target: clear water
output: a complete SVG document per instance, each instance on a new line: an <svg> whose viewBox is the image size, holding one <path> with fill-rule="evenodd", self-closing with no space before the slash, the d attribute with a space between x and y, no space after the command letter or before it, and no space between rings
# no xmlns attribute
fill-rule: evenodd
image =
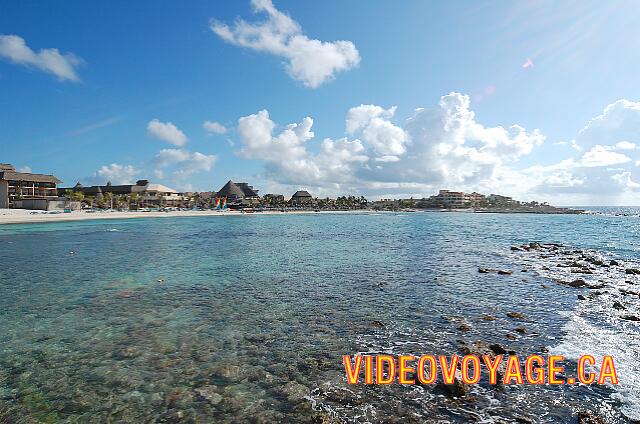
<svg viewBox="0 0 640 424"><path fill-rule="evenodd" d="M519 418L537 422L564 422L581 410L592 411L615 423L639 418L640 384L631 374L640 374L640 324L618 319L603 300L597 316L585 316L594 307L581 307L575 295L583 291L551 283L542 263L529 263L532 272L522 273L523 259L509 251L510 245L532 241L557 242L635 263L640 255L640 221L637 216L595 215L572 216L421 213L167 218L1 226L0 231L0 418L0 422L364 422L516 422ZM608 352L629 375L621 375L620 387L542 386L474 387L466 398L452 400L431 387L347 386L340 356L362 352L457 354L462 344L480 340L503 345L523 355L539 353L544 347L570 355ZM513 275L478 274L478 266L514 270ZM525 313L528 319L518 322L505 316L510 311ZM462 319L471 326L469 332L458 329ZM526 335L513 332L517 326L525 326ZM481 320L485 313L496 317L495 321ZM384 323L383 329L371 325L373 320Z"/></svg>

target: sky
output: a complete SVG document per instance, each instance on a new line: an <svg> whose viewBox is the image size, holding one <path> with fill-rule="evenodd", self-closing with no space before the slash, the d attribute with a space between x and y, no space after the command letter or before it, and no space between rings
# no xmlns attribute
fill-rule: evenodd
<svg viewBox="0 0 640 424"><path fill-rule="evenodd" d="M54 174L64 182L62 186L133 182L144 178L183 191L216 191L228 180L249 182L263 194L308 189L314 196L364 195L371 199L428 196L444 189L497 193L560 205L640 205L640 9L635 1L391 1L373 0L368 2L259 0L115 1L110 2L5 0L0 3L0 162L13 164L21 170Z"/></svg>

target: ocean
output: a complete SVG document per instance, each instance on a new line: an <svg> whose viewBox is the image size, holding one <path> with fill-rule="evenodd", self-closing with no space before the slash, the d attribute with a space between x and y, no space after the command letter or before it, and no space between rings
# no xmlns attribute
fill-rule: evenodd
<svg viewBox="0 0 640 424"><path fill-rule="evenodd" d="M442 423L567 422L581 412L603 417L607 422L622 423L640 419L640 323L624 318L639 314L640 275L624 273L625 268L640 267L640 219L636 210L601 209L590 215L475 214L435 212L241 216L115 220L0 226L0 422L16 423L269 422L438 422ZM351 386L346 383L342 354L460 354L466 348L496 343L520 355L559 353L570 358L568 370L581 354L613 355L620 380L619 385L586 386L476 385L464 396L456 399L432 386ZM510 247L532 242L563 244L557 251L519 251ZM513 272L508 275L478 272L479 267ZM590 260L577 271L566 260ZM558 283L583 278L582 288Z"/></svg>

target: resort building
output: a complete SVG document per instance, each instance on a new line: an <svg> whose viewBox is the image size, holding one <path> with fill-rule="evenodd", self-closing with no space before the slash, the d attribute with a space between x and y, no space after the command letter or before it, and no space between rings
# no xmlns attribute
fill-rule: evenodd
<svg viewBox="0 0 640 424"><path fill-rule="evenodd" d="M466 194L463 192L458 192L446 190L440 190L437 196L431 196L430 200L437 204L441 204L446 207L459 208L464 207L468 201Z"/></svg>
<svg viewBox="0 0 640 424"><path fill-rule="evenodd" d="M495 204L507 204L514 203L514 201L512 197L504 196L496 194L490 194L490 195L486 197L487 201L488 201Z"/></svg>
<svg viewBox="0 0 640 424"><path fill-rule="evenodd" d="M256 190L246 182L236 183L230 180L218 191L218 196L226 198L228 203L250 204L257 203L260 198L258 194L258 190Z"/></svg>
<svg viewBox="0 0 640 424"><path fill-rule="evenodd" d="M64 194L69 191L82 193L85 197L93 197L97 200L103 199L105 194L109 193L113 195L136 195L140 204L144 206L173 206L185 199L175 190L160 184L150 183L149 180L138 180L136 184L120 185L112 185L109 181L105 186L97 185L85 187L79 183L70 188L59 188L60 193Z"/></svg>
<svg viewBox="0 0 640 424"><path fill-rule="evenodd" d="M0 208L12 208L41 209L46 210L52 208L56 208L60 205L53 203L59 201L57 186L61 181L52 175L21 172L16 171L15 167L9 164L0 164Z"/></svg>
<svg viewBox="0 0 640 424"><path fill-rule="evenodd" d="M281 204L285 202L285 198L284 195L280 194L274 194L270 193L262 196L262 199L264 203L271 204Z"/></svg>
<svg viewBox="0 0 640 424"><path fill-rule="evenodd" d="M313 199L312 195L307 191L305 190L300 190L295 192L292 196L290 200L291 203L297 204L308 203L312 201Z"/></svg>
<svg viewBox="0 0 640 424"><path fill-rule="evenodd" d="M471 204L475 206L486 200L486 196L482 194L476 192L472 192L474 193L466 194L467 199Z"/></svg>

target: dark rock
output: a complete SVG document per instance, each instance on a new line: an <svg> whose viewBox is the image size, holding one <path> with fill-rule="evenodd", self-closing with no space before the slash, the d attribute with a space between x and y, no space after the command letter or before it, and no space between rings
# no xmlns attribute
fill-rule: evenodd
<svg viewBox="0 0 640 424"><path fill-rule="evenodd" d="M626 274L635 275L640 275L640 269L634 268L628 268L626 269L625 270Z"/></svg>
<svg viewBox="0 0 640 424"><path fill-rule="evenodd" d="M543 284L540 286L544 289L548 289L550 287L547 285Z"/></svg>
<svg viewBox="0 0 640 424"><path fill-rule="evenodd" d="M510 340L517 340L517 336L511 333L507 333L505 337Z"/></svg>
<svg viewBox="0 0 640 424"><path fill-rule="evenodd" d="M615 301L613 304L613 308L620 310L626 309L627 308L618 301Z"/></svg>
<svg viewBox="0 0 640 424"><path fill-rule="evenodd" d="M625 320L637 322L640 321L640 318L634 315L627 315L620 317Z"/></svg>
<svg viewBox="0 0 640 424"><path fill-rule="evenodd" d="M526 317L523 313L517 312L508 312L506 315L507 317L515 319L525 319Z"/></svg>
<svg viewBox="0 0 640 424"><path fill-rule="evenodd" d="M580 411L577 415L578 424L607 424L605 420L600 417L595 415L592 413L588 411Z"/></svg>
<svg viewBox="0 0 640 424"><path fill-rule="evenodd" d="M462 397L466 395L469 391L469 386L468 386L462 382L462 375L460 371L456 369L455 374L455 378L452 384L445 384L442 382L437 383L436 388L440 390L446 394L449 397L453 398Z"/></svg>
<svg viewBox="0 0 640 424"><path fill-rule="evenodd" d="M576 280L566 283L568 286L576 288L584 287L587 285L584 279L576 279Z"/></svg>
<svg viewBox="0 0 640 424"><path fill-rule="evenodd" d="M481 273L491 273L492 271L492 270L485 268L478 268L478 272Z"/></svg>
<svg viewBox="0 0 640 424"><path fill-rule="evenodd" d="M507 270L498 270L497 274L498 273L500 275L511 275L513 271Z"/></svg>
<svg viewBox="0 0 640 424"><path fill-rule="evenodd" d="M499 344L496 343L494 344L489 345L489 347L494 354L501 355L505 354L508 352Z"/></svg>
<svg viewBox="0 0 640 424"><path fill-rule="evenodd" d="M617 266L621 264L619 262L615 260L611 260L609 263L610 266Z"/></svg>
<svg viewBox="0 0 640 424"><path fill-rule="evenodd" d="M536 242L533 242L529 243L529 248L537 250L542 248L542 245L540 243Z"/></svg>
<svg viewBox="0 0 640 424"><path fill-rule="evenodd" d="M510 250L513 251L524 251L524 249L518 246L511 246Z"/></svg>
<svg viewBox="0 0 640 424"><path fill-rule="evenodd" d="M496 319L497 318L491 315L485 314L484 314L481 319L484 321L495 321Z"/></svg>
<svg viewBox="0 0 640 424"><path fill-rule="evenodd" d="M527 332L526 328L525 328L521 326L516 328L515 327L515 331L522 334L526 334Z"/></svg>
<svg viewBox="0 0 640 424"><path fill-rule="evenodd" d="M581 295L583 294L578 294L577 298L580 300L586 300L585 296Z"/></svg>

